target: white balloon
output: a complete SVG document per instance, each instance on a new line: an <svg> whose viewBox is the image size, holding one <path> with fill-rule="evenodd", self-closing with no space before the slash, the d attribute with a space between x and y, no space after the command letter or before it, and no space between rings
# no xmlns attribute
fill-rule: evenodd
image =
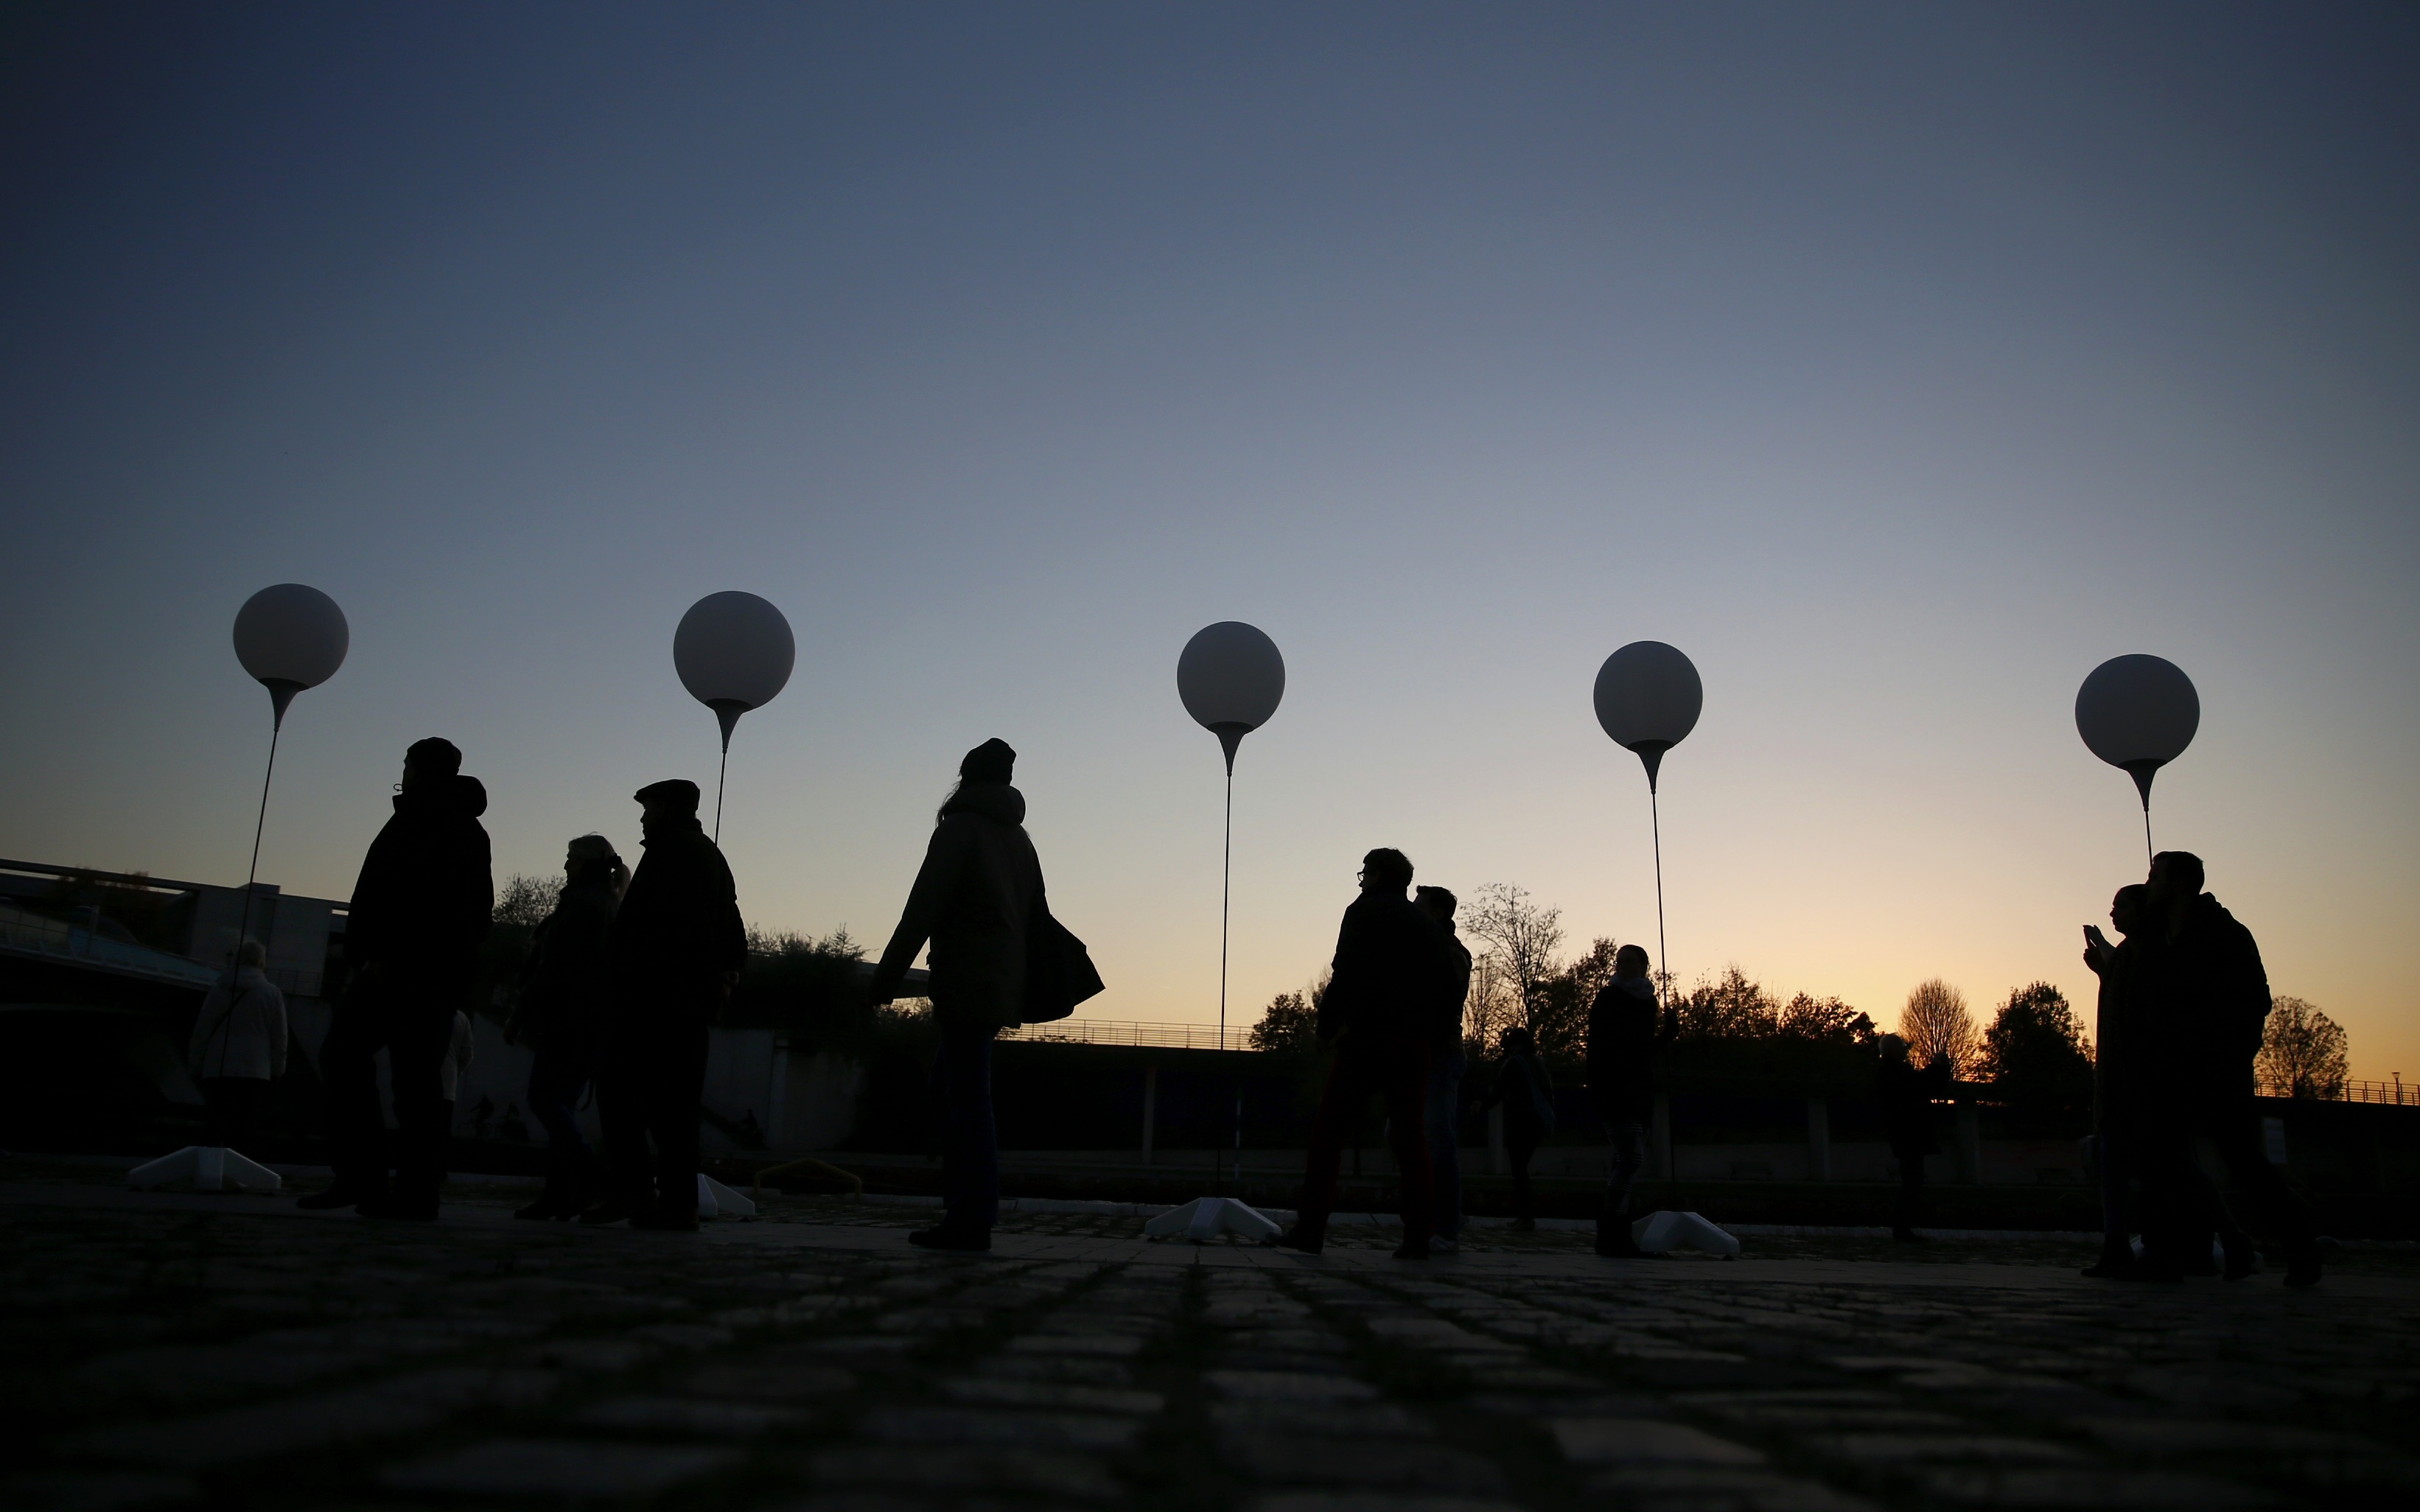
<svg viewBox="0 0 2420 1512"><path fill-rule="evenodd" d="M1191 638L1182 652L1177 671L1179 695L1189 716L1219 737L1231 765L1241 736L1266 722L1280 705L1286 677L1282 656L1272 640L1252 625L1233 621L1212 624Z"/></svg>
<svg viewBox="0 0 2420 1512"><path fill-rule="evenodd" d="M725 745L739 715L770 702L785 686L795 664L795 639L785 617L768 600L745 592L730 591L710 594L696 602L684 615L674 637L675 668L688 692L719 715Z"/></svg>
<svg viewBox="0 0 2420 1512"><path fill-rule="evenodd" d="M257 592L240 608L233 625L234 650L245 671L270 689L275 719L281 724L283 715L295 694L323 683L340 668L349 648L349 625L338 605L323 592L300 583L281 583Z"/></svg>
<svg viewBox="0 0 2420 1512"><path fill-rule="evenodd" d="M2135 654L2114 657L2096 668L2081 685L2073 710L2079 735L2097 757L2132 774L2146 806L2155 770L2184 752L2197 731L2199 712L2198 695L2189 677L2178 666L2157 656Z"/></svg>
<svg viewBox="0 0 2420 1512"><path fill-rule="evenodd" d="M1605 660L1594 684L1593 703L1601 726L1615 742L1639 755L1653 788L1664 752L1685 738L1693 730L1702 708L1702 684L1696 668L1683 653L1663 641L1643 640L1625 645Z"/></svg>

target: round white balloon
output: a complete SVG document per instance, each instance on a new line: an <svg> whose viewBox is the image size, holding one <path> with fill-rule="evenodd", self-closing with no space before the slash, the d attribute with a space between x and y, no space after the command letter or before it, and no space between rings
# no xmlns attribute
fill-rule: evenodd
<svg viewBox="0 0 2420 1512"><path fill-rule="evenodd" d="M795 663L795 640L790 625L777 608L763 598L744 592L731 591L710 594L696 602L683 617L675 634L674 654L676 671L686 689L702 703L732 716L765 705L785 687Z"/></svg>
<svg viewBox="0 0 2420 1512"><path fill-rule="evenodd" d="M1218 622L1199 631L1183 649L1177 671L1178 689L1186 709L1201 725L1223 735L1240 735L1263 725L1275 712L1284 692L1285 673L1282 656L1272 640L1255 626L1240 622Z"/></svg>
<svg viewBox="0 0 2420 1512"><path fill-rule="evenodd" d="M2182 754L2198 730L2199 707L2197 693L2189 677L2178 666L2157 656L2138 654L2114 657L2093 670L2080 687L2073 709L2078 732L2089 749L2103 761L2137 774L2139 782L2147 779L2149 772Z"/></svg>
<svg viewBox="0 0 2420 1512"><path fill-rule="evenodd" d="M273 690L287 694L321 685L342 666L349 646L349 625L340 609L328 594L300 583L283 583L265 588L250 597L240 609L233 626L234 649L245 671Z"/></svg>

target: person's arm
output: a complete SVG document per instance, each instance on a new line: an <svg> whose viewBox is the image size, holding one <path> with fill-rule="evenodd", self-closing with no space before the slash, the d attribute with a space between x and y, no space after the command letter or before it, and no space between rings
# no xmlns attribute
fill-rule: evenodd
<svg viewBox="0 0 2420 1512"><path fill-rule="evenodd" d="M196 1017L189 1046L188 1062L196 1077L204 1074L203 1065L210 1037L232 1012L233 996L224 982L216 982L209 990Z"/></svg>
<svg viewBox="0 0 2420 1512"><path fill-rule="evenodd" d="M264 982L262 990L265 995L263 1009L264 1027L269 1039L271 1078L281 1077L287 1072L290 1034L287 1013L282 992L272 983Z"/></svg>
<svg viewBox="0 0 2420 1512"><path fill-rule="evenodd" d="M1337 947L1332 958L1328 984L1316 1004L1315 1033L1322 1041L1332 1040L1342 1029L1354 1005L1359 983L1359 920L1354 908L1348 907L1341 922Z"/></svg>
<svg viewBox="0 0 2420 1512"><path fill-rule="evenodd" d="M964 826L945 821L937 826L900 919L881 957L869 988L869 1000L877 1006L892 1001L901 982L936 927L960 872L970 838Z"/></svg>

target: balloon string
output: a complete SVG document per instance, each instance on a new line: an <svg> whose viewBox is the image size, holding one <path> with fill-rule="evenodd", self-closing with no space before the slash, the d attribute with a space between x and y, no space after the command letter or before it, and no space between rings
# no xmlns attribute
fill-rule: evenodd
<svg viewBox="0 0 2420 1512"><path fill-rule="evenodd" d="M720 825L722 810L724 789L727 774L728 748L726 740L723 746L718 774L718 792L714 840L719 849Z"/></svg>
<svg viewBox="0 0 2420 1512"><path fill-rule="evenodd" d="M256 822L255 841L240 918L236 952L239 956L248 932L250 909L257 870L257 862L265 823L265 810L273 773L274 760L282 726L282 717L274 725Z"/></svg>
<svg viewBox="0 0 2420 1512"><path fill-rule="evenodd" d="M1224 835L1222 845L1221 951L1218 1049L1229 1049L1226 1036L1232 855L1233 768L1231 760L1226 777ZM1238 1153L1240 1149L1240 1088L1236 1105L1234 1135ZM1221 1163L1213 1175L1218 1191L1223 1193L1223 1155L1221 1151Z"/></svg>
<svg viewBox="0 0 2420 1512"><path fill-rule="evenodd" d="M2144 824L2147 854L2147 863L2155 857L2147 797L2143 806Z"/></svg>
<svg viewBox="0 0 2420 1512"><path fill-rule="evenodd" d="M1664 1009L1663 989L1670 975L1666 953L1665 909L1661 875L1660 852L1660 812L1655 789L1651 783L1651 819L1653 837L1656 888L1658 914L1658 961L1657 999L1659 1017Z"/></svg>

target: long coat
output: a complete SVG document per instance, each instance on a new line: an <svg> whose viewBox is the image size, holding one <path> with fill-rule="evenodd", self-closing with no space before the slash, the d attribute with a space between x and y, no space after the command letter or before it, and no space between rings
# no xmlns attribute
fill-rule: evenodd
<svg viewBox="0 0 2420 1512"><path fill-rule="evenodd" d="M205 998L192 1033L189 1058L195 1078L274 1079L286 1071L289 1035L287 1010L281 991L257 967L244 966L214 982Z"/></svg>
<svg viewBox="0 0 2420 1512"><path fill-rule="evenodd" d="M895 997L905 974L929 941L930 993L936 1014L946 1027L975 1030L1003 1028L1024 1022L1029 933L1045 887L1038 856L1022 824L1027 807L1019 792L1008 784L967 783L944 805L903 913L876 967L871 992L877 1002Z"/></svg>
<svg viewBox="0 0 2420 1512"><path fill-rule="evenodd" d="M490 926L493 902L489 839L478 821L488 803L485 789L474 778L429 779L394 797L394 814L369 847L349 905L345 942L345 959L351 969L380 966L400 985L441 1000L466 993L477 970L477 951Z"/></svg>
<svg viewBox="0 0 2420 1512"><path fill-rule="evenodd" d="M611 884L597 870L561 888L556 906L535 932L512 1022L516 1037L532 1043L591 1040L602 1029L611 979L610 947L616 903Z"/></svg>
<svg viewBox="0 0 2420 1512"><path fill-rule="evenodd" d="M1668 1013L1660 1024L1652 987L1646 978L1608 979L1590 1003L1587 1049L1588 1086L1591 1103L1606 1123L1645 1123L1652 1116L1655 1088L1654 1060L1658 1048L1675 1037L1678 1024Z"/></svg>
<svg viewBox="0 0 2420 1512"><path fill-rule="evenodd" d="M1324 1039L1342 1031L1426 1042L1434 1038L1442 1000L1450 994L1454 965L1444 930L1404 896L1381 890L1362 892L1343 913L1328 985L1318 1005L1318 1030Z"/></svg>
<svg viewBox="0 0 2420 1512"><path fill-rule="evenodd" d="M2245 1096L2252 1090L2253 1062L2261 1047L2272 999L2264 965L2253 935L2207 892L2189 904L2185 928L2172 940L2156 924L2138 934L2145 948L2129 979L2128 999L2133 1024L2150 1042L2165 1047L2186 1096L2196 1098Z"/></svg>
<svg viewBox="0 0 2420 1512"><path fill-rule="evenodd" d="M694 818L661 823L643 841L645 852L613 917L607 943L613 1011L617 1022L628 1024L704 1019L719 1005L725 978L744 966L747 951L745 926L736 902L736 887L725 858Z"/></svg>

